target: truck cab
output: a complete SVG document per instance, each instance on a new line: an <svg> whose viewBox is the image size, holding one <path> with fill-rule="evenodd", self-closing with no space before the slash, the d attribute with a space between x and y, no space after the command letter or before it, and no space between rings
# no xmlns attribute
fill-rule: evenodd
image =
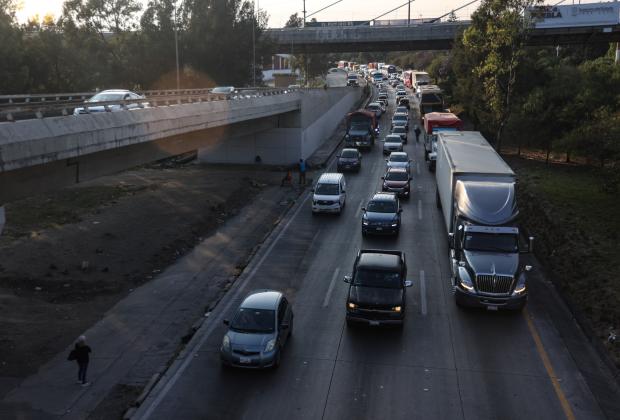
<svg viewBox="0 0 620 420"><path fill-rule="evenodd" d="M349 284L349 288L346 303L346 316L347 324L360 323L373 326L386 325L402 325L404 321L406 305L406 288L412 285L411 281L406 280L407 267L404 253L400 251L361 249L358 253L354 263L352 275L344 277L344 281Z"/></svg>
<svg viewBox="0 0 620 420"><path fill-rule="evenodd" d="M491 310L504 309L520 310L525 306L527 299L527 272L531 270L531 266L520 266L519 232L517 227L495 227L458 224L455 233L450 236L452 276L454 280L454 290L456 303L460 306L479 307Z"/></svg>

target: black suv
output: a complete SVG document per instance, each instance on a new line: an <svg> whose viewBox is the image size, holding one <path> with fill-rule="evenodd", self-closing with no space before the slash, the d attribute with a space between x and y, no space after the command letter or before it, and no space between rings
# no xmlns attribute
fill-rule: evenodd
<svg viewBox="0 0 620 420"><path fill-rule="evenodd" d="M401 210L398 199L395 193L376 193L369 202L366 207L362 208L362 234L365 235L368 233L385 234L398 234L400 229L402 208Z"/></svg>
<svg viewBox="0 0 620 420"><path fill-rule="evenodd" d="M354 264L352 276L345 276L344 281L349 284L349 288L346 305L346 318L348 326L355 321L375 326L386 324L403 325L406 306L406 288L412 285L411 281L406 280L407 268L404 253L400 251L378 250L365 249L359 251Z"/></svg>
<svg viewBox="0 0 620 420"><path fill-rule="evenodd" d="M357 149L351 148L342 149L341 154L337 156L337 171L340 172L347 170L352 170L359 171L361 164L361 153Z"/></svg>

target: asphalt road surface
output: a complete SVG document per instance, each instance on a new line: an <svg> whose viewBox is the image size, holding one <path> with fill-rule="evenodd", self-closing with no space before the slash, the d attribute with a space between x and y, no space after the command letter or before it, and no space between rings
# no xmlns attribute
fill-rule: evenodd
<svg viewBox="0 0 620 420"><path fill-rule="evenodd" d="M413 130L417 118L413 115L409 140L405 148L414 161L411 199L402 201L404 209L399 237L361 237L361 208L380 187L385 165L380 143L364 155L360 173L346 174L348 186L346 207L342 215L312 215L308 195L303 196L301 206L294 208L246 278L235 286L222 301L199 337L195 348L177 362L138 412L138 418L161 419L539 419L605 418L602 411L567 348L533 294L524 313L499 313L461 310L454 304L449 276L447 234L435 202L435 175L428 172L424 163L422 142L416 145ZM280 368L273 371L247 371L221 367L219 349L225 329L220 320L230 316L247 292L260 288L280 289L292 300L295 316L293 335L284 350ZM361 248L397 249L405 251L408 264L408 278L415 285L407 290L407 312L404 328L347 327L345 321L345 299L348 285L343 282L343 275L350 274L356 253ZM392 90L389 112L381 118L382 137L387 133L391 114L395 105Z"/></svg>

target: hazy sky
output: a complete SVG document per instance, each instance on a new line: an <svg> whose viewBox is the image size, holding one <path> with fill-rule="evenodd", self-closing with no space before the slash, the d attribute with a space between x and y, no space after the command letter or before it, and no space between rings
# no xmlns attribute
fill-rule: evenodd
<svg viewBox="0 0 620 420"><path fill-rule="evenodd" d="M342 0L341 2L314 16L320 21L367 20L374 18L383 13L400 5L405 4L407 0ZM258 7L266 11L270 15L269 27L282 27L290 15L297 12L301 15L303 8L303 0L255 0ZM411 2L411 17L436 17L448 12L453 8L466 4L469 0L416 0ZM19 22L25 22L27 18L36 14L41 17L48 13L57 17L61 14L63 0L21 0L21 9L18 13ZM337 0L306 0L306 7L308 15ZM407 17L407 5L385 16L381 19L403 19ZM460 18L465 18L476 8L477 2L457 13ZM138 0L147 5L149 0ZM567 4L574 0L567 0Z"/></svg>

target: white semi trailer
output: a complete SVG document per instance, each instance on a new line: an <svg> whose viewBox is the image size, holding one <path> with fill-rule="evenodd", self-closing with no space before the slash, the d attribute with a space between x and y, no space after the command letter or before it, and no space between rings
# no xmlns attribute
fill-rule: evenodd
<svg viewBox="0 0 620 420"><path fill-rule="evenodd" d="M518 212L516 197L516 175L479 132L438 132L436 173L437 189L436 197L449 237L451 270L456 302L460 305L482 307L492 310L501 308L520 309L525 305L527 298L526 272L532 267L522 265L519 256L519 230L516 223ZM533 242L531 237L527 249L531 250Z"/></svg>

